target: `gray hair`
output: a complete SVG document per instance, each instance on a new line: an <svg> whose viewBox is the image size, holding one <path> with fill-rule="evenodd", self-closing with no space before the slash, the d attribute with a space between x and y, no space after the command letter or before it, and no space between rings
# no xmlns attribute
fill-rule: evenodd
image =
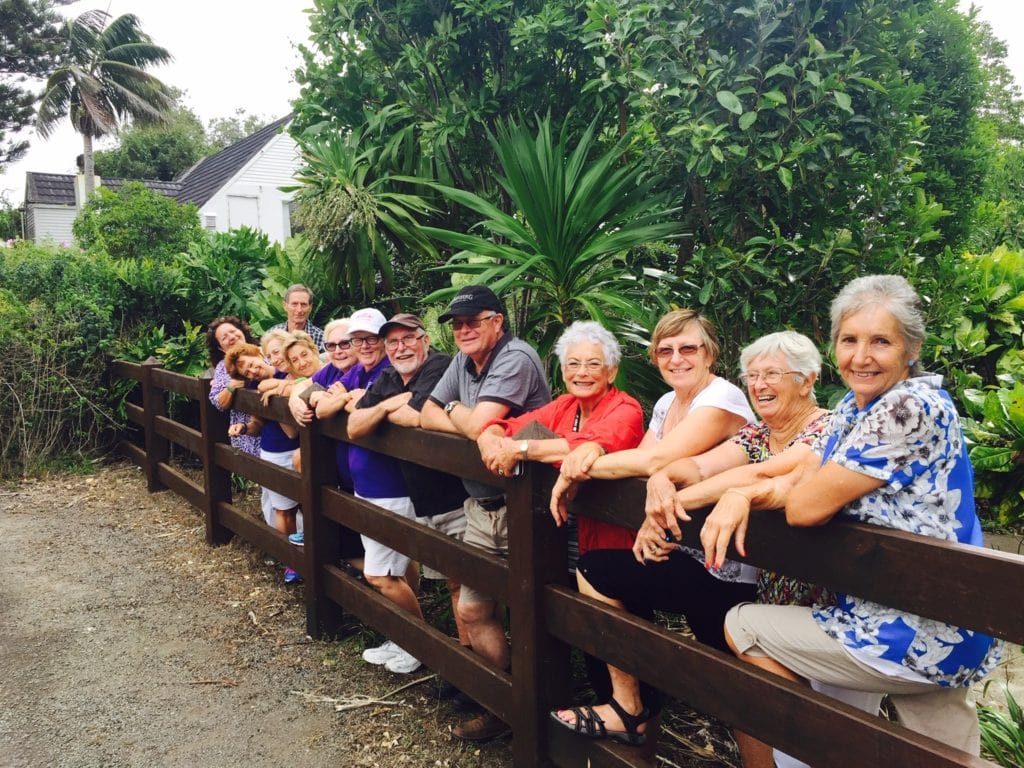
<svg viewBox="0 0 1024 768"><path fill-rule="evenodd" d="M579 321L573 323L564 331L555 344L554 351L563 367L566 363L569 348L581 343L592 343L601 345L606 366L617 367L621 360L621 347L614 335L597 322L593 321Z"/></svg>
<svg viewBox="0 0 1024 768"><path fill-rule="evenodd" d="M740 371L745 374L751 362L762 356L779 355L785 358L790 369L799 373L806 378L812 374L816 376L820 375L822 360L821 354L812 340L806 336L790 330L768 334L757 339L742 350L740 356Z"/></svg>
<svg viewBox="0 0 1024 768"><path fill-rule="evenodd" d="M288 286L284 295L284 302L287 303L293 293L304 292L308 295L310 304L312 304L314 300L314 296L311 290L303 284L297 283Z"/></svg>
<svg viewBox="0 0 1024 768"><path fill-rule="evenodd" d="M926 337L924 322L920 307L920 298L906 279L898 275L869 275L852 280L842 289L831 304L831 340L834 347L837 342L841 323L848 316L870 306L882 306L894 317L910 352L919 351Z"/></svg>
<svg viewBox="0 0 1024 768"><path fill-rule="evenodd" d="M335 329L340 328L347 330L349 322L349 318L339 318L331 320L327 323L323 330L325 340Z"/></svg>

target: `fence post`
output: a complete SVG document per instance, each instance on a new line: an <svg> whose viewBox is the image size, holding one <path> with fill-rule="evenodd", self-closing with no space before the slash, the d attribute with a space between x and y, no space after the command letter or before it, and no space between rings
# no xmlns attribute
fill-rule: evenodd
<svg viewBox="0 0 1024 768"><path fill-rule="evenodd" d="M513 760L516 767L549 765L547 756L546 721L550 709L568 701L569 647L548 634L544 626L543 585L551 583L565 584L568 578L568 563L565 528L556 528L547 509L547 492L551 484L543 481L551 475L551 468L532 462L523 462L524 473L506 486L509 531L510 603L512 648Z"/></svg>
<svg viewBox="0 0 1024 768"><path fill-rule="evenodd" d="M304 536L304 568L302 572L305 583L305 591L307 634L314 637L334 636L341 625L343 614L342 608L325 595L323 572L325 566L340 563L340 533L338 524L321 515L323 504L323 487L336 485L335 453L333 441L321 437L319 422L314 418L308 427L300 428L300 446L302 489L301 499Z"/></svg>
<svg viewBox="0 0 1024 768"><path fill-rule="evenodd" d="M218 504L222 501L230 503L232 499L231 480L231 473L215 464L215 446L228 440L227 432L230 418L228 411L220 411L211 402L209 396L212 380L207 374L200 379L202 386L202 394L199 405L200 411L200 426L202 434L201 447L204 472L204 506L203 510L207 543L213 546L227 543L234 534L219 522Z"/></svg>
<svg viewBox="0 0 1024 768"><path fill-rule="evenodd" d="M147 490L151 493L166 489L160 480L158 470L159 464L168 462L170 454L170 441L156 433L156 417L167 415L167 396L165 391L157 389L153 383L153 371L158 368L162 368L162 362L150 356L141 366L141 378L144 418L144 439L145 455L144 470L147 482Z"/></svg>

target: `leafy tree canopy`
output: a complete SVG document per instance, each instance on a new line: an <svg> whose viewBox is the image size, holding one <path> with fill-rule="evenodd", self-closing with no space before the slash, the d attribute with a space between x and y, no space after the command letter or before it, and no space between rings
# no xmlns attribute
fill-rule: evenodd
<svg viewBox="0 0 1024 768"><path fill-rule="evenodd" d="M18 159L28 149L28 142L13 135L30 124L34 114L35 95L32 78L46 78L56 67L63 47L59 28L60 18L53 10L54 6L65 4L71 0L0 0L0 168Z"/></svg>
<svg viewBox="0 0 1024 768"><path fill-rule="evenodd" d="M192 166L208 152L202 123L190 109L179 107L172 111L166 123L154 125L133 125L120 133L118 146L110 150L100 150L95 153L95 170L98 175L110 178L171 180Z"/></svg>
<svg viewBox="0 0 1024 768"><path fill-rule="evenodd" d="M159 193L150 190L141 182L128 182L116 192L102 187L90 198L73 224L73 232L78 243L86 250L104 252L117 259L141 259L146 257L157 260L165 259L188 249L189 244L201 238L203 234L196 207L190 204L182 205Z"/></svg>

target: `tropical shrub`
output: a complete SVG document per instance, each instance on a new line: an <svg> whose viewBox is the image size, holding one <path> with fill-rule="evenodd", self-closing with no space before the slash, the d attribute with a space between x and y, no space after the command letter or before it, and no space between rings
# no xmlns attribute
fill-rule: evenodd
<svg viewBox="0 0 1024 768"><path fill-rule="evenodd" d="M963 403L969 415L964 420L964 431L970 447L969 454L975 470L975 491L986 520L1001 526L1019 528L1024 526L1024 378L1015 381L1009 375L1002 377L1006 385L989 391L965 390Z"/></svg>
<svg viewBox="0 0 1024 768"><path fill-rule="evenodd" d="M1003 688L1007 706L1007 712L988 706L978 706L978 712L982 747L984 755L1005 768L1024 768L1024 711L1005 684Z"/></svg>
<svg viewBox="0 0 1024 768"><path fill-rule="evenodd" d="M517 292L516 327L525 330L543 358L548 355L557 337L571 321L582 319L596 319L622 337L644 335L664 305L652 306L653 292L643 273L631 272L625 258L630 249L674 236L679 229L667 197L657 191L658 179L644 175L640 165L628 161L629 136L602 152L592 123L572 147L566 127L556 133L549 118L539 120L534 131L519 121L502 122L491 140L502 167L496 180L518 214L513 216L473 193L441 185L434 185L444 196L483 217L478 226L492 237L427 227L424 232L457 250L442 270L471 275L500 294ZM433 293L425 301L437 300L454 292L455 288Z"/></svg>
<svg viewBox="0 0 1024 768"><path fill-rule="evenodd" d="M148 257L155 259L167 259L188 248L189 244L201 238L203 234L196 207L190 204L181 205L170 198L150 190L140 182L125 183L116 193L101 186L90 198L73 224L73 230L76 240L81 247L94 253L101 252L118 259L126 258L137 259Z"/></svg>

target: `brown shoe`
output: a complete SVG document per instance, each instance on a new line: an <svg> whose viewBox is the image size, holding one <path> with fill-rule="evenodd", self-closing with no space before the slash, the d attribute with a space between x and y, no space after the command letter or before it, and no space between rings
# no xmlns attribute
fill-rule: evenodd
<svg viewBox="0 0 1024 768"><path fill-rule="evenodd" d="M485 712L480 715L464 720L453 729L452 733L458 739L471 742L485 742L511 733L511 728L501 719L489 712Z"/></svg>

